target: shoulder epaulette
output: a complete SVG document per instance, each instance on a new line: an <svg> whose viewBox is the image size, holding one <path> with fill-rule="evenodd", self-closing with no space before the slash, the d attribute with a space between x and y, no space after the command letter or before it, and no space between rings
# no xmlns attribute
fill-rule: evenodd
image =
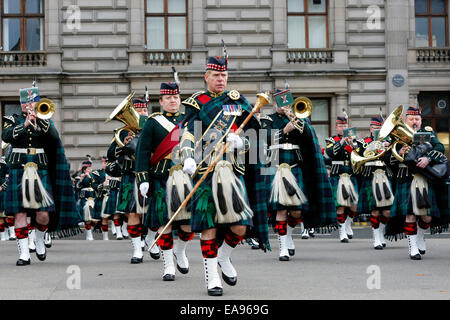
<svg viewBox="0 0 450 320"><path fill-rule="evenodd" d="M333 137L329 137L325 139L326 141L334 144L336 142Z"/></svg>
<svg viewBox="0 0 450 320"><path fill-rule="evenodd" d="M199 110L200 110L200 107L198 103L195 99L198 96L205 93L205 91L200 91L195 93L188 98L182 102L183 104L191 106Z"/></svg>
<svg viewBox="0 0 450 320"><path fill-rule="evenodd" d="M148 120L149 119L158 115L163 115L163 113L161 112L154 112L156 113L152 113L152 114L148 116Z"/></svg>
<svg viewBox="0 0 450 320"><path fill-rule="evenodd" d="M99 174L98 170L96 170L92 172L94 175L100 176L100 172Z"/></svg>
<svg viewBox="0 0 450 320"><path fill-rule="evenodd" d="M425 130L429 132L433 132L433 128L429 126L427 126L423 128L425 129Z"/></svg>
<svg viewBox="0 0 450 320"><path fill-rule="evenodd" d="M263 116L259 119L262 120L266 120L274 122L272 121L274 121L271 117L270 115L265 115L267 116Z"/></svg>
<svg viewBox="0 0 450 320"><path fill-rule="evenodd" d="M14 116L4 116L5 119L11 121L13 123L15 123L15 119Z"/></svg>

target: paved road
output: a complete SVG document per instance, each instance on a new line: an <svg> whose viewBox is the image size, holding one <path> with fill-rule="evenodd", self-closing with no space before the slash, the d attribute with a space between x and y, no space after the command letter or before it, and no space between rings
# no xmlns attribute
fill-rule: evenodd
<svg viewBox="0 0 450 320"><path fill-rule="evenodd" d="M224 282L224 295L220 298L208 298L204 285L202 263L198 238L194 239L188 248L191 266L188 276L177 273L175 282L162 282L162 260L154 261L145 253L144 264L130 265L131 247L129 241L116 241L54 240L54 246L49 250L47 261L41 262L32 254L32 265L25 267L16 267L17 251L15 241L0 242L0 299L175 299L179 300L216 299L260 299L264 300L307 299L441 299L450 300L450 240L448 235L427 236L428 251L421 261L412 261L407 256L407 241L388 242L388 247L381 251L371 249L370 230L364 229L355 229L355 238L348 244L338 243L336 231L330 235L318 235L305 241L295 236L296 254L290 262L278 262L278 244L276 239L271 239L273 251L265 254L259 250L251 250L248 245L240 245L233 253L232 258L239 275L238 285L229 288ZM71 286L76 286L73 270L80 270L80 289L68 289L67 283ZM99 239L101 235L94 236Z"/></svg>

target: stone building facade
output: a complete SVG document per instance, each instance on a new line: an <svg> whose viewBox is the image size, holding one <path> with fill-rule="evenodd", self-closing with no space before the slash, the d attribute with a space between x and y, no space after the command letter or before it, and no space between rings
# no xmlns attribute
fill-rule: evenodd
<svg viewBox="0 0 450 320"><path fill-rule="evenodd" d="M382 113L385 117L398 105L420 104L429 111L424 123L434 125L448 151L449 138L450 50L448 42L448 0L442 0L445 8L445 28L440 30L433 24L432 38L444 34L444 42L425 45L418 36L418 7L432 0L333 0L245 0L35 0L42 3L43 21L41 50L7 50L4 45L0 55L0 99L3 115L11 113L18 101L18 89L31 85L32 77L36 76L41 95L55 101L57 111L53 119L61 134L67 155L75 167L89 154L98 159L106 153L107 145L112 141L112 130L122 125L118 122L103 123L111 111L132 91L143 97L145 85L150 89L153 111L158 111L157 100L160 81L173 81L172 66L179 72L183 98L204 88L203 74L206 58L211 55L222 55L222 39L226 43L229 60L229 87L240 91L253 103L257 93L284 87L287 81L295 97L306 96L312 99L315 107L312 118L322 144L325 136L333 133L335 117L342 114L343 107L350 117L351 125L357 127L359 136L367 134L369 117ZM160 48L155 50L146 38L154 36L147 23L152 16L147 14L159 5L183 7L186 30L180 49ZM295 26L290 23L288 12L298 5L311 9L317 6L324 8L325 47L321 48L295 47L292 37L297 36ZM316 41L312 13L309 18L309 43ZM8 16L2 15L0 34L5 35L5 20ZM269 106L265 108L264 113L272 112Z"/></svg>

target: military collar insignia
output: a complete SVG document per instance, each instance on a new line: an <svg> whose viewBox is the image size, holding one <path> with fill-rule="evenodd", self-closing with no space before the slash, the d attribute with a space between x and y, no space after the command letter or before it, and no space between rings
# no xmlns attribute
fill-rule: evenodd
<svg viewBox="0 0 450 320"><path fill-rule="evenodd" d="M179 112L173 113L168 112L164 112L164 115L168 117L174 117L179 116Z"/></svg>
<svg viewBox="0 0 450 320"><path fill-rule="evenodd" d="M221 96L224 92L224 91L217 93L214 92L208 89L208 93L211 97L212 98L216 98Z"/></svg>

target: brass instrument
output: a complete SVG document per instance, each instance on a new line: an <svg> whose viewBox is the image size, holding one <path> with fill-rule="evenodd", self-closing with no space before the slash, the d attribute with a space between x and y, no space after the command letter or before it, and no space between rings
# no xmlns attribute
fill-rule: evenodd
<svg viewBox="0 0 450 320"><path fill-rule="evenodd" d="M54 115L55 111L55 105L53 101L49 99L45 98L43 98L37 103L35 108L35 112L38 118L45 120L49 119Z"/></svg>
<svg viewBox="0 0 450 320"><path fill-rule="evenodd" d="M106 123L112 120L117 120L122 122L126 125L116 130L115 135L115 140L119 147L125 147L125 142L120 140L120 135L123 130L131 132L134 138L141 130L139 127L139 123L140 115L135 109L132 102L135 92L133 91L119 104L105 121Z"/></svg>
<svg viewBox="0 0 450 320"><path fill-rule="evenodd" d="M300 97L296 98L291 108L287 108L284 110L286 110L285 114L294 125L295 128L301 132L303 132L303 127L299 126L296 122L297 119L301 119L308 118L312 113L313 106L312 102L309 98L305 97Z"/></svg>
<svg viewBox="0 0 450 320"><path fill-rule="evenodd" d="M410 147L412 145L414 133L414 130L405 123L402 118L403 108L401 104L391 113L384 123L379 133L379 140L384 140L389 137L395 142L390 145L390 147L395 158L403 163L404 157L400 156L395 148L398 143L409 146ZM409 151L409 148L405 154Z"/></svg>
<svg viewBox="0 0 450 320"><path fill-rule="evenodd" d="M360 173L365 163L377 160L384 155L386 151L388 151L390 147L386 148L384 147L383 142L379 140L376 140L369 143L367 147L362 156L360 156L354 149L352 152L350 158L352 167L355 173Z"/></svg>

